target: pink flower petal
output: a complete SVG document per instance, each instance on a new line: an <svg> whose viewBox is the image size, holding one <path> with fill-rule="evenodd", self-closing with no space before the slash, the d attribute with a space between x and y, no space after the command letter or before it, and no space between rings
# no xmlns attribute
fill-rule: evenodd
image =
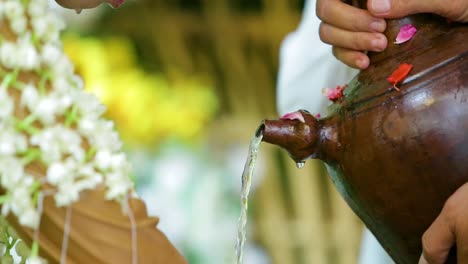
<svg viewBox="0 0 468 264"><path fill-rule="evenodd" d="M414 35L416 34L417 30L413 25L409 24L407 24L400 28L400 30L396 38L395 44L400 44L405 42L413 38Z"/></svg>
<svg viewBox="0 0 468 264"><path fill-rule="evenodd" d="M117 8L123 4L125 0L107 0L107 1L113 8Z"/></svg>
<svg viewBox="0 0 468 264"><path fill-rule="evenodd" d="M301 113L299 111L295 111L297 112L288 113L284 115L279 119L284 120L298 120L302 122L303 123L305 123L305 120Z"/></svg>
<svg viewBox="0 0 468 264"><path fill-rule="evenodd" d="M323 93L330 101L334 102L343 97L343 92L347 86L348 85L343 85L345 86L338 86L335 88L327 88L323 89Z"/></svg>

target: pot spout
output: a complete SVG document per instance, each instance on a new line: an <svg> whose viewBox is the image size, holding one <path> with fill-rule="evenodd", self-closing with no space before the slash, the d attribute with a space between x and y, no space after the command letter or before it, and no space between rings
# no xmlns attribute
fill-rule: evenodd
<svg viewBox="0 0 468 264"><path fill-rule="evenodd" d="M262 125L260 126L263 136L263 141L272 144L279 146L286 150L295 162L302 162L309 158L313 158L317 157L317 145L319 137L319 131L318 120L308 112L303 110L298 111L287 115L278 120L264 120ZM290 116L294 116L294 118L290 118Z"/></svg>

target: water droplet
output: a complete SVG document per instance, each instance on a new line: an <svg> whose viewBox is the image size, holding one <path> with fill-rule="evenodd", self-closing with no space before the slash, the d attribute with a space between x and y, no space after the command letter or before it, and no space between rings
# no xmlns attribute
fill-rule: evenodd
<svg viewBox="0 0 468 264"><path fill-rule="evenodd" d="M75 8L76 13L79 14L81 13L82 9L77 8L76 10Z"/></svg>
<svg viewBox="0 0 468 264"><path fill-rule="evenodd" d="M305 163L305 161L300 161L302 162L297 162L296 164L297 168L302 169L304 167Z"/></svg>

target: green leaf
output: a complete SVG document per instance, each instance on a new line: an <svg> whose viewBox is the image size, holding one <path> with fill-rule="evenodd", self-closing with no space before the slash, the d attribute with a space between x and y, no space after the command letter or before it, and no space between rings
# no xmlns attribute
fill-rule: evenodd
<svg viewBox="0 0 468 264"><path fill-rule="evenodd" d="M16 69L12 72L10 72L6 74L2 81L0 85L0 87L3 87L8 88L9 85L10 87L10 84L15 82L19 72L19 69Z"/></svg>
<svg viewBox="0 0 468 264"><path fill-rule="evenodd" d="M8 194L4 194L6 195L1 195L0 198L0 204L2 204L9 200L10 199L10 195Z"/></svg>
<svg viewBox="0 0 468 264"><path fill-rule="evenodd" d="M32 135L36 134L40 132L40 130L31 125L37 120L36 116L31 114L31 115L20 121L21 120L15 120L15 126L17 130L21 132L25 132L31 135Z"/></svg>
<svg viewBox="0 0 468 264"><path fill-rule="evenodd" d="M33 33L31 39L32 42L35 47L38 47L40 44L40 40L36 33Z"/></svg>
<svg viewBox="0 0 468 264"><path fill-rule="evenodd" d="M41 192L41 183L39 181L35 181L35 182L31 187L33 193L32 200L34 205L36 205L38 204L39 196Z"/></svg>
<svg viewBox="0 0 468 264"><path fill-rule="evenodd" d="M94 146L92 146L87 152L85 157L85 161L89 161L95 154L97 150L98 149Z"/></svg>
<svg viewBox="0 0 468 264"><path fill-rule="evenodd" d="M13 258L8 251L7 251L3 257L2 255L1 262L3 264L12 264L14 263Z"/></svg>
<svg viewBox="0 0 468 264"><path fill-rule="evenodd" d="M70 111L69 110L66 114L65 126L68 127L70 127L73 123L77 121L78 117L78 110L76 106L73 106Z"/></svg>
<svg viewBox="0 0 468 264"><path fill-rule="evenodd" d="M42 152L38 149L30 148L24 153L23 162L26 165L30 164L30 163L39 159L40 159Z"/></svg>
<svg viewBox="0 0 468 264"><path fill-rule="evenodd" d="M39 90L41 94L45 94L46 92L46 86L45 88L46 83L50 78L51 75L49 71L42 71L40 75L41 77L38 86Z"/></svg>
<svg viewBox="0 0 468 264"><path fill-rule="evenodd" d="M39 246L38 241L33 241L33 243L31 249L31 257L37 257L38 255L39 250Z"/></svg>

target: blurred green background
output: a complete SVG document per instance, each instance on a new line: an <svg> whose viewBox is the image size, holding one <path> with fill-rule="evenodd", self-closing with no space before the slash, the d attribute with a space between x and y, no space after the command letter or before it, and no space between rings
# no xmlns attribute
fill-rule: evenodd
<svg viewBox="0 0 468 264"><path fill-rule="evenodd" d="M275 83L278 66L278 51L283 38L298 26L304 2L296 0L130 0L119 9L113 10L106 5L94 10L84 10L80 15L58 8L68 22L68 28L63 37L65 50L75 64L77 72L83 76L86 89L96 94L107 107L107 116L115 121L133 165L138 193L146 201L150 214L160 217L159 227L192 264L232 263L236 241L237 221L239 215L241 174L247 154L249 141L263 118L275 118ZM336 193L324 173L323 167L318 162L309 162L305 168L299 171L283 151L267 145L261 147L253 184L249 214L247 251L245 257L245 264L280 263L356 263L361 225Z"/></svg>

